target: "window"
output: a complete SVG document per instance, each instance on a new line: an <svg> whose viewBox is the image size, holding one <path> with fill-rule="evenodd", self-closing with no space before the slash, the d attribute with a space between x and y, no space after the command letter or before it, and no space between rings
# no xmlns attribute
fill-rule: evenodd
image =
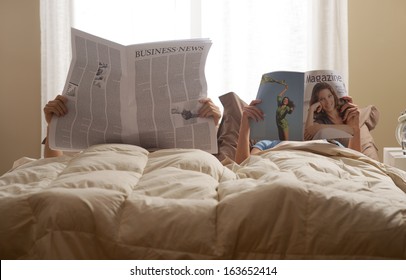
<svg viewBox="0 0 406 280"><path fill-rule="evenodd" d="M124 44L130 44L153 41L199 37L207 37L212 39L213 45L209 53L206 68L206 74L208 85L208 95L217 103L216 97L233 90L247 102L255 98L261 75L267 72L281 70L302 71L322 68L339 70L347 78L347 1L339 0L198 0L153 0L149 1L131 0L117 0L113 2L105 0L62 0L58 1L41 0L42 50L43 104L62 90L70 60L69 26Z"/></svg>

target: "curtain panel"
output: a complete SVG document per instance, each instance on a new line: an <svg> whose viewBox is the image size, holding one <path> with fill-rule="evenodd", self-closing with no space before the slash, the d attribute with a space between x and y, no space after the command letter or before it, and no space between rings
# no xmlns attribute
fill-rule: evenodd
<svg viewBox="0 0 406 280"><path fill-rule="evenodd" d="M70 33L71 21L72 3L68 0L40 0L40 17L41 39L41 110L49 100L53 99L57 94L61 93L65 82L71 58ZM46 137L46 131L47 125L42 115L42 138Z"/></svg>

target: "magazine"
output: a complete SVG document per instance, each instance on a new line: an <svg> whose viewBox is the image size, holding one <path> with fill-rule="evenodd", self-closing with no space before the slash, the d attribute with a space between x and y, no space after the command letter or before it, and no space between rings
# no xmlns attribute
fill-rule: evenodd
<svg viewBox="0 0 406 280"><path fill-rule="evenodd" d="M150 150L166 148L195 148L217 154L217 145L216 128L212 118L199 118L197 112L202 105L198 100L207 97L207 85L204 71L206 60L211 44L210 39L190 39L148 43L125 46L72 28L72 59L63 93L68 99L67 106L68 114L60 118L54 117L51 122L49 133L49 142L52 149L79 151L95 144L110 143L124 143L138 145Z"/></svg>
<svg viewBox="0 0 406 280"><path fill-rule="evenodd" d="M289 140L298 141L314 139L332 139L351 138L353 134L353 130L348 126L344 124L334 124L329 121L323 109L323 106L331 106L339 110L342 105L346 102L347 90L342 75L336 71L326 70L314 70L316 71L300 72L280 71L267 73L262 75L257 97L262 102L257 105L265 114L263 121L250 121L250 138L254 140ZM306 123L310 129L310 124L315 122L322 124L329 124L324 126L311 134L311 138L305 136ZM320 105L313 111L312 115L308 115L310 111L310 106L321 100L326 100L326 105Z"/></svg>

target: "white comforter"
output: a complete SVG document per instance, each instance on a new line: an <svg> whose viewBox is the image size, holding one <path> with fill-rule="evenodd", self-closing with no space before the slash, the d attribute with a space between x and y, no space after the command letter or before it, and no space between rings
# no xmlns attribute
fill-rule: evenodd
<svg viewBox="0 0 406 280"><path fill-rule="evenodd" d="M225 167L213 155L197 150L163 150L151 153L139 147L119 144L94 146L75 156L36 160L22 165L0 177L0 259L354 259L406 259L406 172L386 166L350 150L319 142L287 142L272 150L250 158L241 165L231 164Z"/></svg>

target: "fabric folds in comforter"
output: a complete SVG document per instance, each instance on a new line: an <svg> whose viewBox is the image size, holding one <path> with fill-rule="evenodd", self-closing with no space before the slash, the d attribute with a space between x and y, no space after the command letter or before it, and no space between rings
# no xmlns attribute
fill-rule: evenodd
<svg viewBox="0 0 406 280"><path fill-rule="evenodd" d="M114 144L94 146L75 156L36 160L22 165L0 177L0 258L5 259L406 259L406 172L382 164L353 151L322 142L286 142L273 149L251 157L240 165L232 164L224 166L213 156L203 151L170 149L151 153L137 146Z"/></svg>

